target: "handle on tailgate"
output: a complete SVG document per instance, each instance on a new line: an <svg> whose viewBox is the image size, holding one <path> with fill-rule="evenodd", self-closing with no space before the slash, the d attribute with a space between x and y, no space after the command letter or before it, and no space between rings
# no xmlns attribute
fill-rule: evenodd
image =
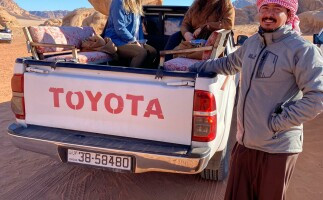
<svg viewBox="0 0 323 200"><path fill-rule="evenodd" d="M193 81L180 81L178 82L171 82L166 84L169 86L187 86L194 87L195 86L195 82Z"/></svg>

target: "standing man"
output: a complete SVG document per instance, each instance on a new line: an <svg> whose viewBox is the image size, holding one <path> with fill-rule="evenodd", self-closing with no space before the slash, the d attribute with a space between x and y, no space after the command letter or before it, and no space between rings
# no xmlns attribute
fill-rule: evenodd
<svg viewBox="0 0 323 200"><path fill-rule="evenodd" d="M238 106L238 122L237 143L232 152L230 172L225 198L227 200L251 200L255 199L266 200L275 200L286 199L286 193L289 183L298 155L302 151L303 139L303 123L314 118L323 111L323 56L321 51L314 45L300 37L299 22L296 12L298 7L298 0L257 0L260 26L259 32L248 39L241 48L226 57L215 60L208 60L191 66L191 71L204 72L213 72L221 74L234 74L241 71L242 75Z"/></svg>

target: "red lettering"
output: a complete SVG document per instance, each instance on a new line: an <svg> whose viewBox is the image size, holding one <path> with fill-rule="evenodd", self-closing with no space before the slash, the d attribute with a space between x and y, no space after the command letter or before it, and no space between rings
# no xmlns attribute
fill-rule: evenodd
<svg viewBox="0 0 323 200"><path fill-rule="evenodd" d="M91 91L85 91L85 93L86 93L88 97L91 102L91 107L92 111L97 111L97 104L101 97L102 97L102 93L101 92L97 92L95 96L94 97Z"/></svg>
<svg viewBox="0 0 323 200"><path fill-rule="evenodd" d="M108 94L105 99L105 107L107 111L113 114L118 114L122 112L124 107L124 103L122 97L120 96L115 95L117 94L112 93L110 94ZM114 110L111 106L111 99L114 98L117 100L118 104L116 108Z"/></svg>
<svg viewBox="0 0 323 200"><path fill-rule="evenodd" d="M124 101L122 97L112 93L106 95L104 102L104 106L109 113L116 114L120 114L124 109ZM66 94L66 103L68 107L74 110L81 110L84 106L84 94L80 91L76 92L68 91ZM164 117L160 103L158 99L153 99L149 102L143 117L149 118L152 115L156 115L160 119L164 119ZM138 112L139 102L144 100L144 96L139 96L127 94L126 99L131 101L131 115L138 116ZM91 103L91 111L98 111L98 103L102 96L101 92L92 93L92 91L86 90L85 92L87 96ZM48 89L53 95L54 107L60 107L59 95L65 92L63 88L56 88L52 87ZM111 101L113 101L114 109L111 105ZM75 97L72 103L73 94Z"/></svg>
<svg viewBox="0 0 323 200"><path fill-rule="evenodd" d="M53 92L53 95L54 107L60 107L59 100L59 95L60 93L64 93L64 89L62 88L55 88L51 87L49 90L49 92Z"/></svg>
<svg viewBox="0 0 323 200"><path fill-rule="evenodd" d="M146 109L146 111L144 115L144 117L145 117L149 118L151 114L152 115L156 115L159 119L164 119L164 118L160 104L158 99L154 99L150 101ZM155 108L155 109L152 108L156 107Z"/></svg>
<svg viewBox="0 0 323 200"><path fill-rule="evenodd" d="M82 93L83 92L74 92L74 93L70 91L66 94L66 102L69 107L74 110L79 110L83 108L84 104L84 97ZM76 94L78 98L78 102L75 106L72 102L72 95L75 94Z"/></svg>
<svg viewBox="0 0 323 200"><path fill-rule="evenodd" d="M128 94L127 93L126 99L127 99L132 101L131 112L132 115L137 116L138 114L138 102L140 101L144 101L144 97L142 96L136 96Z"/></svg>

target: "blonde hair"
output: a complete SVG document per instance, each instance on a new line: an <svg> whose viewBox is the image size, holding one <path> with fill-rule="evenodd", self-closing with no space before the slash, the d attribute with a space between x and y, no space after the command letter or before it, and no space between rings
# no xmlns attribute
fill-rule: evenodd
<svg viewBox="0 0 323 200"><path fill-rule="evenodd" d="M142 0L123 0L123 6L126 11L130 13L134 13L135 14L143 16L141 15L143 15Z"/></svg>

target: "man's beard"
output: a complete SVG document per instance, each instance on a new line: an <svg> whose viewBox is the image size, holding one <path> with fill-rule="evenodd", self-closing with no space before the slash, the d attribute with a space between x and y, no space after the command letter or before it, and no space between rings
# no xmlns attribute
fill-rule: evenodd
<svg viewBox="0 0 323 200"><path fill-rule="evenodd" d="M268 29L261 27L263 31L263 32L267 33L271 33L274 32L280 28L281 27L279 27L275 29Z"/></svg>
<svg viewBox="0 0 323 200"><path fill-rule="evenodd" d="M280 28L281 27L279 27L275 29L270 28L266 28L261 26L262 31L267 33L271 33L274 32ZM266 17L262 19L263 22L267 20L272 20L275 24L277 21L277 20L271 17Z"/></svg>

